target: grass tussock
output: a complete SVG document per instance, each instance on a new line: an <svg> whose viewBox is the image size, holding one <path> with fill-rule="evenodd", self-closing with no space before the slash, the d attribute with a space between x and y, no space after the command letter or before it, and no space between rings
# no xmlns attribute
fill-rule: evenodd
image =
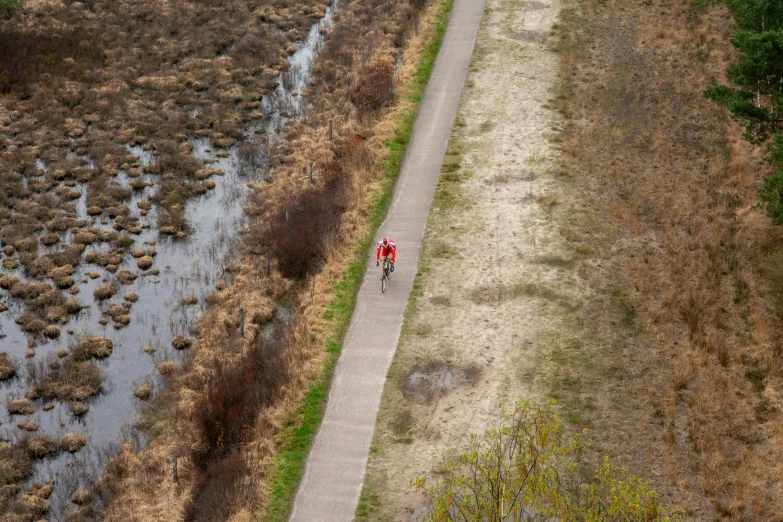
<svg viewBox="0 0 783 522"><path fill-rule="evenodd" d="M14 377L16 374L18 369L18 365L13 358L9 358L7 352L0 352L0 381L4 381Z"/></svg>
<svg viewBox="0 0 783 522"><path fill-rule="evenodd" d="M55 354L51 354L42 360L28 363L27 374L31 385L35 388L38 395L44 399L56 399L64 401L84 401L100 393L105 376L91 360L79 360L73 354L69 357L59 360Z"/></svg>
<svg viewBox="0 0 783 522"><path fill-rule="evenodd" d="M565 154L563 168L578 191L584 207L572 217L580 226L565 226L564 235L583 258L583 271L605 306L595 306L586 320L612 325L596 344L612 348L590 352L595 368L582 378L578 393L593 393L596 404L606 404L590 421L603 435L590 452L597 460L604 454L625 455L623 464L652 479L654 488L671 503L684 506L695 519L770 519L783 511L782 472L768 463L781 459L776 426L780 417L781 368L780 234L753 205L761 182L758 164L763 152L742 142L741 129L702 95L705 86L716 81L722 83L733 52L730 44L732 20L725 8L664 0L653 4L624 1L615 4L583 1L564 9L557 48L562 57L560 90L550 103L566 120L560 143ZM565 400L577 397L563 390Z"/></svg>

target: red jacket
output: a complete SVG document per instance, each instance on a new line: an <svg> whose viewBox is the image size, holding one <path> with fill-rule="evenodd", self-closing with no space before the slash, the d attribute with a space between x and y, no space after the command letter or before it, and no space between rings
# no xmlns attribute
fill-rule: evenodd
<svg viewBox="0 0 783 522"><path fill-rule="evenodd" d="M384 257L389 256L391 259L392 263L396 262L396 244L392 240L388 240L388 244L385 248L381 240L378 244L376 251L376 261L379 261L382 256Z"/></svg>

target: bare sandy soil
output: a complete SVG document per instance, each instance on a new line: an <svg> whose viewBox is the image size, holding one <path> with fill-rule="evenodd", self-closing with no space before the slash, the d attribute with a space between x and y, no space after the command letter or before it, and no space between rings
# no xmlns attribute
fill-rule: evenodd
<svg viewBox="0 0 783 522"><path fill-rule="evenodd" d="M376 520L414 520L420 512L423 500L409 483L415 476L431 473L449 449L461 447L470 432L482 431L493 419L502 400L545 399L557 346L570 342L571 325L578 323L579 309L587 290L577 275L574 255L559 233L554 208L571 204L572 197L558 170L558 150L547 138L558 127L558 115L544 107L557 79L558 57L546 44L558 14L557 3L489 0L443 171L424 246L422 260L398 350L384 392L358 518Z"/></svg>
<svg viewBox="0 0 783 522"><path fill-rule="evenodd" d="M464 447L468 433L485 430L502 399L556 399L566 431L586 430L590 442L582 472L589 473L605 455L649 483L667 507L681 508L692 520L778 520L781 512L780 419L781 232L754 205L765 167L758 162L761 152L741 141L741 130L703 95L704 86L723 79L732 60L732 19L725 9L666 0L599 2L588 0L557 5L491 1L477 44L473 68L447 158L402 339L387 383L358 519L415 520L424 503L409 481L422 473L431 476L445 454ZM548 27L556 29L547 43Z"/></svg>

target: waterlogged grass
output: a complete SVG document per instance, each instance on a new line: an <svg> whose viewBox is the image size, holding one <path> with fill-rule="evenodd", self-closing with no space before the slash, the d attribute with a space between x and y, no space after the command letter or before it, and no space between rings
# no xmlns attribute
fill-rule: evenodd
<svg viewBox="0 0 783 522"><path fill-rule="evenodd" d="M355 246L354 260L334 289L335 297L326 310L325 315L329 322L330 334L325 342L325 349L328 354L322 374L304 398L300 407L290 419L280 434L281 447L270 467L270 502L266 519L272 522L281 522L287 519L302 475L309 450L322 420L330 383L341 349L342 340L349 324L363 278L367 251L371 248L375 233L385 217L408 145L421 101L445 33L454 0L446 0L441 3L436 20L434 35L423 50L417 70L409 86L407 107L398 117L394 137L387 145L387 151L382 163L384 178L372 201L367 235Z"/></svg>

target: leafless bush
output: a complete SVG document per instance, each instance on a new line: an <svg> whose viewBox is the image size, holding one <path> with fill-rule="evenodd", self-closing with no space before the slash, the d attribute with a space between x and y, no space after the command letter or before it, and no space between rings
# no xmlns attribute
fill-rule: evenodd
<svg viewBox="0 0 783 522"><path fill-rule="evenodd" d="M302 279L312 273L320 267L325 259L325 246L339 225L341 209L338 205L338 188L319 188L306 190L295 195L289 200L288 205L273 216L258 240L278 260L278 268L286 278Z"/></svg>

